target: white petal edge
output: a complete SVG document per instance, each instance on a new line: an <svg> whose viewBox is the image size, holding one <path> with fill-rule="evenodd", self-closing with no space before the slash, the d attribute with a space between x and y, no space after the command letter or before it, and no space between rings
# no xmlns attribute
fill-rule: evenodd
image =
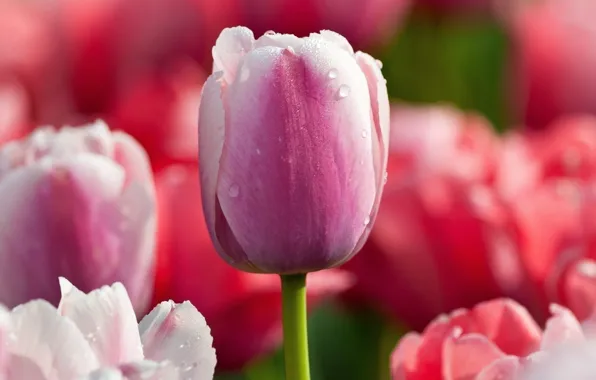
<svg viewBox="0 0 596 380"><path fill-rule="evenodd" d="M181 304L177 304L172 301L167 301L159 304L139 323L139 330L144 348L146 358L157 362L170 361L180 372L181 377L189 379L211 379L214 375L216 360L215 351L213 347L213 339L205 319L191 303L187 301Z"/></svg>
<svg viewBox="0 0 596 380"><path fill-rule="evenodd" d="M14 308L11 313L12 330L13 338L8 341L8 348L11 355L19 356L29 360L37 365L46 380L54 380L75 379L88 373L99 367L98 359L82 333L72 321L61 316L54 307L44 300L35 300ZM18 366L20 361L10 361L8 367L10 372L17 372L18 368L10 369L13 365Z"/></svg>
<svg viewBox="0 0 596 380"><path fill-rule="evenodd" d="M215 71L223 71L224 78L227 83L233 82L236 75L237 70L244 55L252 50L255 39L252 31L245 27L236 26L238 27L225 28L220 34L212 51Z"/></svg>
<svg viewBox="0 0 596 380"><path fill-rule="evenodd" d="M121 283L116 283L111 286L104 286L87 294L80 291L66 279L60 277L60 284L62 296L58 309L60 314L68 318L74 322L95 352L102 366L112 366L143 359L143 352L140 338L137 328L137 320L131 303L126 290Z"/></svg>

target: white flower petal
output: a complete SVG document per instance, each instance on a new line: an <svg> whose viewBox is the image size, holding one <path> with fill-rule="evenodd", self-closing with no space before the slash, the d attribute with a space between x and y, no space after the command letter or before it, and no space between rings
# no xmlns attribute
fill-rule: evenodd
<svg viewBox="0 0 596 380"><path fill-rule="evenodd" d="M13 339L9 339L8 344L9 351L12 355L20 356L33 362L37 365L46 380L64 380L75 379L94 370L99 366L98 359L81 332L72 321L59 315L56 309L47 302L42 300L36 300L14 308L11 313L11 318ZM9 373L15 373L25 360L11 360L9 364ZM20 379L25 377L14 377Z"/></svg>
<svg viewBox="0 0 596 380"><path fill-rule="evenodd" d="M143 352L134 311L126 290L121 283L115 283L111 287L105 286L85 295L65 279L61 277L60 282L62 297L59 307L60 314L69 318L75 323L96 353L100 363L104 366L113 366L143 359Z"/></svg>
<svg viewBox="0 0 596 380"><path fill-rule="evenodd" d="M254 35L250 29L243 27L225 28L219 36L214 47L212 52L214 61L214 70L218 71L222 70L224 74L224 78L227 83L233 82L237 72L241 60L244 55L253 49Z"/></svg>
<svg viewBox="0 0 596 380"><path fill-rule="evenodd" d="M180 375L186 379L193 380L212 379L216 362L215 351L212 346L213 340L208 327L204 318L190 302L179 304L170 301L161 303L140 322L139 328L146 358L156 361L170 361L179 369Z"/></svg>

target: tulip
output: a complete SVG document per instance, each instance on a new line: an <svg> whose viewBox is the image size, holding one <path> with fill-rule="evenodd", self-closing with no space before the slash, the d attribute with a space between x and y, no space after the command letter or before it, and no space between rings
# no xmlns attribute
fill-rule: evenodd
<svg viewBox="0 0 596 380"><path fill-rule="evenodd" d="M0 80L0 144L19 138L24 137L27 133L31 124L31 120L30 99L27 97L25 88L17 80Z"/></svg>
<svg viewBox="0 0 596 380"><path fill-rule="evenodd" d="M345 268L357 277L356 285L350 290L348 300L357 304L365 303L386 313L413 328L421 329L438 314L460 307L470 307L478 302L500 296L503 292L494 273L495 268L506 267L509 273L515 273L516 267L507 264L506 245L498 246L498 254L493 254L491 247L501 242L499 235L490 233L489 227L503 222L500 207L490 184L499 150L499 142L485 119L445 107L417 107L397 105L393 109L387 182L376 224L362 254L346 264Z"/></svg>
<svg viewBox="0 0 596 380"><path fill-rule="evenodd" d="M591 334L587 326L583 327L571 311L554 303L550 308L552 316L548 320L544 331L541 330L524 307L511 300L505 299L498 299L481 303L469 310L460 309L438 317L421 334L409 333L401 339L391 356L392 380L436 379L520 380L517 375L526 370L566 345L581 343ZM589 326L594 320L584 322ZM567 377L552 377L557 380Z"/></svg>
<svg viewBox="0 0 596 380"><path fill-rule="evenodd" d="M417 3L421 8L442 14L459 14L486 13L493 10L493 5L491 0L419 0Z"/></svg>
<svg viewBox="0 0 596 380"><path fill-rule="evenodd" d="M39 379L55 380L172 379L204 380L213 377L216 360L209 329L203 316L188 302L176 304L170 301L161 303L138 324L128 295L121 282L94 290L88 294L82 292L64 278L59 278L62 296L58 310L44 300L34 300L14 308L10 313L0 308L0 329L9 334L9 339L1 346L6 360L0 363L0 376L5 370L6 380Z"/></svg>
<svg viewBox="0 0 596 380"><path fill-rule="evenodd" d="M590 15L596 11L594 3L588 0L546 0L548 1L528 2L518 5L509 19L510 30L514 45L514 74L512 81L517 110L527 127L533 129L542 129L562 115L573 113L596 113L596 76L592 69L596 61L596 31L592 26Z"/></svg>
<svg viewBox="0 0 596 380"><path fill-rule="evenodd" d="M265 34L256 41L249 29L239 27L223 30L213 50L214 71L204 86L199 115L199 149L203 207L211 237L220 255L230 264L244 271L283 274L304 273L337 266L349 260L362 246L374 221L382 189L387 156L388 120L388 103L385 81L377 64L372 57L360 52L354 53L348 42L340 35L327 31L301 39L291 35Z"/></svg>
<svg viewBox="0 0 596 380"><path fill-rule="evenodd" d="M281 296L279 280L275 275L253 274L235 270L219 258L210 240L200 204L200 189L196 165L173 165L159 172L156 176L159 222L157 245L157 267L155 291L155 302L171 299L175 301L189 300L199 309L209 322L218 358L218 370L223 371L239 370L273 352L281 344ZM308 304L315 308L323 299L333 296L346 289L353 283L347 273L336 270L327 270L308 275Z"/></svg>
<svg viewBox="0 0 596 380"><path fill-rule="evenodd" d="M42 298L56 305L61 298L55 279L59 276L68 275L75 285L86 291L118 280L126 286L136 310L142 312L150 299L151 291L146 285L153 280L155 219L155 199L152 175L144 151L131 137L119 132L110 133L105 123L99 122L76 129L66 127L58 131L51 128L40 128L27 138L4 145L0 150L0 207L3 211L0 220L0 301L10 308L33 299Z"/></svg>

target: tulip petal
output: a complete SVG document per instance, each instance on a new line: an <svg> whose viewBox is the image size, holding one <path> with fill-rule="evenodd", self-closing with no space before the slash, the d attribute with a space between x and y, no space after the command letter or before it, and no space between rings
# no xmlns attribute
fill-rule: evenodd
<svg viewBox="0 0 596 380"><path fill-rule="evenodd" d="M466 334L460 337L454 336L449 336L443 344L443 379L448 380L472 380L483 368L496 360L505 356L501 350L484 336L479 334Z"/></svg>
<svg viewBox="0 0 596 380"><path fill-rule="evenodd" d="M64 278L60 278L60 284L62 296L58 310L62 315L71 319L83 334L97 355L101 365L106 366L112 366L127 362L143 360L143 352L134 311L126 290L121 283L115 283L111 287L105 286L99 289L94 290L88 294L82 292Z"/></svg>
<svg viewBox="0 0 596 380"><path fill-rule="evenodd" d="M561 306L554 304L550 306L551 313L554 315L547 321L541 345L541 349L546 350L555 347L564 343L576 343L585 341L585 337L581 325L571 311Z"/></svg>
<svg viewBox="0 0 596 380"><path fill-rule="evenodd" d="M482 370L474 380L514 380L520 368L519 358L514 356L507 356L493 362Z"/></svg>
<svg viewBox="0 0 596 380"><path fill-rule="evenodd" d="M323 30L318 33L322 38L328 41L332 42L350 54L354 54L354 50L349 42L345 37L340 34L333 31L327 30ZM312 36L317 34L311 34Z"/></svg>
<svg viewBox="0 0 596 380"><path fill-rule="evenodd" d="M83 335L72 321L59 315L56 309L45 301L36 300L17 307L11 311L11 318L15 339L9 340L8 348L11 354L23 357L37 364L46 380L52 380L75 379L97 369L99 365L98 359ZM9 374L13 365L17 366L26 361L10 361L9 366Z"/></svg>
<svg viewBox="0 0 596 380"><path fill-rule="evenodd" d="M416 333L409 333L400 339L396 348L392 353L390 362L391 368L392 380L408 380L408 373L416 368L416 357L421 341L420 335Z"/></svg>
<svg viewBox="0 0 596 380"><path fill-rule="evenodd" d="M268 34L266 33L257 40L254 45L255 49L262 47L271 46L282 48L293 47L291 48L298 49L302 44L302 40L299 38L291 34Z"/></svg>
<svg viewBox="0 0 596 380"><path fill-rule="evenodd" d="M507 354L522 356L527 355L539 348L541 336L540 328L526 309L514 301L507 299L499 299L481 303L471 311L479 327L479 332L485 335Z"/></svg>
<svg viewBox="0 0 596 380"><path fill-rule="evenodd" d="M141 183L149 183L153 181L152 171L149 162L149 158L147 154L140 144L129 135L118 131L112 132L112 137L114 145L114 158L124 169L126 173L126 185L133 181L137 181Z"/></svg>
<svg viewBox="0 0 596 380"><path fill-rule="evenodd" d="M372 146L374 157L374 165L377 188L374 205L379 205L385 180L389 143L390 113L386 81L383 76L376 61L369 55L358 51L355 56L357 61L366 77L367 81L371 107L372 111L371 116L373 124L372 135ZM357 245L355 250L359 251L365 243L374 223L369 223L365 232L361 237ZM374 221L378 212L378 206L371 211L370 220Z"/></svg>
<svg viewBox="0 0 596 380"><path fill-rule="evenodd" d="M170 380L175 380L179 378L180 371L170 362L165 361L159 363L146 360L144 361L127 364L120 366L121 373L125 375L127 380L161 380L165 379ZM185 377L185 379L192 380L201 380L202 378L195 375L190 377Z"/></svg>
<svg viewBox="0 0 596 380"><path fill-rule="evenodd" d="M241 70L248 70L249 74L245 81L235 81L226 91L226 146L221 157L217 193L222 211L235 238L257 268L263 272L283 273L312 271L337 265L353 256L355 245L369 223L376 189L371 139L373 126L370 115L370 101L365 77L352 56L333 44L319 37L304 39L304 43L295 51L271 47L259 48L244 58ZM333 78L328 77L332 69L338 72ZM245 257L232 257L241 263Z"/></svg>
<svg viewBox="0 0 596 380"><path fill-rule="evenodd" d="M234 27L224 29L219 36L213 49L214 68L214 72L222 70L224 80L228 83L233 82L236 76L237 71L243 56L253 49L254 40L254 36L251 30L245 27Z"/></svg>
<svg viewBox="0 0 596 380"><path fill-rule="evenodd" d="M139 324L139 328L146 358L155 361L170 361L186 378L199 379L209 379L213 377L216 363L215 351L212 346L213 342L210 331L204 318L190 302L179 304L169 301L158 304Z"/></svg>

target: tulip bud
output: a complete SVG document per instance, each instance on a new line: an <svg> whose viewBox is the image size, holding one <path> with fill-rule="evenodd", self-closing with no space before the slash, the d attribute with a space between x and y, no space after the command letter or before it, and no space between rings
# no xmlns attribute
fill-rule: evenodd
<svg viewBox="0 0 596 380"><path fill-rule="evenodd" d="M139 145L127 135L119 132L111 133L103 122L80 128L64 128L59 131L49 128L38 129L26 139L4 145L0 151L0 285L0 302L12 307L32 299L41 298L57 304L60 299L60 291L55 279L59 276L68 276L76 286L86 291L117 281L124 284L137 311L144 309L150 295L147 285L153 277L155 220L155 191L147 156Z"/></svg>
<svg viewBox="0 0 596 380"><path fill-rule="evenodd" d="M236 27L222 31L213 50L214 72L205 83L199 114L199 148L203 206L211 237L220 255L230 264L245 271L284 274L309 272L337 266L350 259L361 247L368 235L378 207L386 167L389 112L386 84L377 62L370 56L361 52L354 53L346 38L328 30L301 39L294 36L267 33L256 41L248 28Z"/></svg>

